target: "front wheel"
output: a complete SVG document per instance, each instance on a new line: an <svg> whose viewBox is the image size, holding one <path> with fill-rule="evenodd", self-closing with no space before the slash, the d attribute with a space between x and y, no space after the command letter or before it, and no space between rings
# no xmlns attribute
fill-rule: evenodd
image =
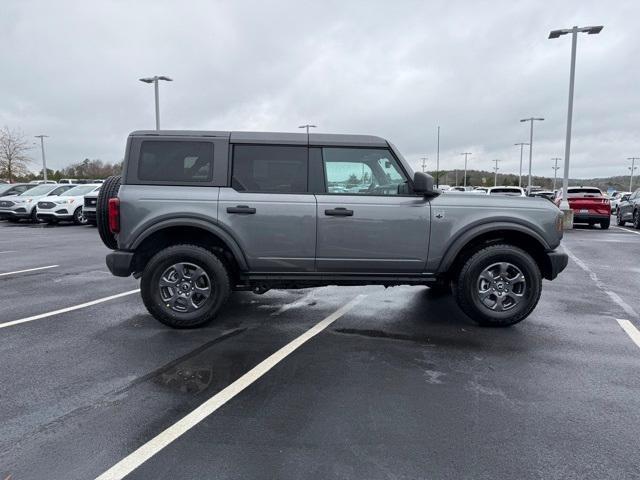
<svg viewBox="0 0 640 480"><path fill-rule="evenodd" d="M636 229L640 229L640 212L636 210L633 214L633 227Z"/></svg>
<svg viewBox="0 0 640 480"><path fill-rule="evenodd" d="M505 244L491 245L478 251L467 259L461 270L454 285L454 295L460 308L473 320L481 326L503 327L510 326L523 320L531 313L537 304L541 293L542 276L538 265L528 253L517 247Z"/></svg>
<svg viewBox="0 0 640 480"><path fill-rule="evenodd" d="M620 209L618 209L616 216L616 222L618 226L625 226L626 223L627 222L622 219L622 215Z"/></svg>
<svg viewBox="0 0 640 480"><path fill-rule="evenodd" d="M151 258L143 272L141 284L141 295L146 308L159 321L173 328L196 328L204 325L212 320L230 295L230 282L228 273L223 263L211 252L201 247L192 245L175 245L162 250Z"/></svg>
<svg viewBox="0 0 640 480"><path fill-rule="evenodd" d="M74 211L73 218L73 222L77 225L85 225L87 224L87 220L83 213L82 208L83 207L79 207Z"/></svg>

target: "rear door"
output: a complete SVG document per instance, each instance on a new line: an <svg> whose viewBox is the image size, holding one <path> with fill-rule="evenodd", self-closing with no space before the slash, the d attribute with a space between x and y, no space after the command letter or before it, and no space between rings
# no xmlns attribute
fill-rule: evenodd
<svg viewBox="0 0 640 480"><path fill-rule="evenodd" d="M231 187L221 188L217 213L219 221L234 237L244 251L251 272L313 272L315 265L316 231L316 197L308 190L308 147L304 145L272 145L234 144L232 152Z"/></svg>
<svg viewBox="0 0 640 480"><path fill-rule="evenodd" d="M424 271L427 258L430 223L430 204L424 197L401 193L406 191L407 176L390 150L385 148L351 148L323 147L321 151L325 188L323 193L317 194L318 212L317 269L322 272L351 273L418 273Z"/></svg>

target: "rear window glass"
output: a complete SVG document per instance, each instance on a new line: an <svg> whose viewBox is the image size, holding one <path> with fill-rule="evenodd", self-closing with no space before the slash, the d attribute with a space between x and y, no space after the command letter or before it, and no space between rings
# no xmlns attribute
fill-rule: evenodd
<svg viewBox="0 0 640 480"><path fill-rule="evenodd" d="M602 192L599 189L595 188L583 187L585 188L572 188L568 189L568 195L571 197L588 197L595 196L599 197L602 196Z"/></svg>
<svg viewBox="0 0 640 480"><path fill-rule="evenodd" d="M504 194L521 195L521 191L519 189L511 188L494 188L490 190L490 194Z"/></svg>
<svg viewBox="0 0 640 480"><path fill-rule="evenodd" d="M238 191L283 193L307 193L307 147L293 146L249 145L235 145L234 150L233 162L232 187Z"/></svg>
<svg viewBox="0 0 640 480"><path fill-rule="evenodd" d="M138 179L144 181L177 182L204 182L211 181L213 169L213 144L208 142L184 141L142 141L138 171Z"/></svg>

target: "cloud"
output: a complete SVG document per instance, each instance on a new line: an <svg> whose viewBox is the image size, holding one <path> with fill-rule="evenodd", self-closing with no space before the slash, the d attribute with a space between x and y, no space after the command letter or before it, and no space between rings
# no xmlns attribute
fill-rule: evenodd
<svg viewBox="0 0 640 480"><path fill-rule="evenodd" d="M424 155L429 157L428 168L434 168L437 124L441 125L441 168L462 168L464 160L458 152L471 151L470 168L490 170L493 158L500 158L502 172L517 172L519 159L518 141L528 141L528 127L518 119L534 115L546 118L535 125L534 166L535 175L552 175L552 157L564 157L570 39L546 40L549 30L573 25L604 24L601 35L579 37L571 177L603 176L626 173L627 157L640 154L637 129L640 119L640 98L637 93L639 43L634 22L640 13L636 1L619 2L573 1L542 5L536 1L504 2L365 2L168 2L35 2L3 1L0 91L0 122L34 135L46 132L48 162L54 169L87 157L120 161L129 131L154 127L153 88L138 81L138 77L165 73L176 81L160 84L161 114L163 128L296 131L299 124L312 122L323 132L377 134L392 140L416 167Z"/></svg>

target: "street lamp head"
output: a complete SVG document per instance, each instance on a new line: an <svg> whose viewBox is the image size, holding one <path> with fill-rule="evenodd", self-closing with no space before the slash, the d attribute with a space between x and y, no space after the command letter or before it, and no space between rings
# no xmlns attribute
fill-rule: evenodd
<svg viewBox="0 0 640 480"><path fill-rule="evenodd" d="M41 135L37 135L33 137L35 138L47 138L50 136L42 134Z"/></svg>
<svg viewBox="0 0 640 480"><path fill-rule="evenodd" d="M563 29L559 30L550 31L548 39L553 39L558 38L561 36L569 33L569 30Z"/></svg>
<svg viewBox="0 0 640 480"><path fill-rule="evenodd" d="M158 80L170 81L173 81L170 77L164 76L160 76L156 78L158 78Z"/></svg>
<svg viewBox="0 0 640 480"><path fill-rule="evenodd" d="M583 31L585 31L589 34L591 35L594 34L599 34L602 30L604 28L601 24L601 26L595 26L585 27L586 30Z"/></svg>
<svg viewBox="0 0 640 480"><path fill-rule="evenodd" d="M317 128L317 126L315 125L302 125L297 128Z"/></svg>
<svg viewBox="0 0 640 480"><path fill-rule="evenodd" d="M146 78L142 78L138 79L142 82L147 83L152 83L154 82L154 78L150 78L148 77Z"/></svg>

